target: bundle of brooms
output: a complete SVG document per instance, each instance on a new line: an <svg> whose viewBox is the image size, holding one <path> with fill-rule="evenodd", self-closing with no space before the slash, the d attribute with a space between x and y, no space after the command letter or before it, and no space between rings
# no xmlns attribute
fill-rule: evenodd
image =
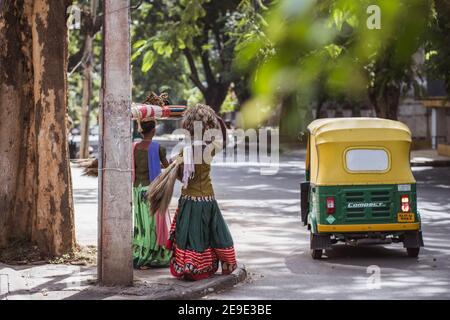
<svg viewBox="0 0 450 320"><path fill-rule="evenodd" d="M172 198L175 182L178 175L179 169L183 164L183 155L178 155L164 171L154 180L151 183L148 190L147 199L150 204L150 210L151 214L159 213L164 214L167 210L170 204Z"/></svg>
<svg viewBox="0 0 450 320"><path fill-rule="evenodd" d="M173 193L175 181L177 177L180 166L183 165L183 156L177 156L171 164L165 169L162 172L155 180L153 180L149 187L149 191L147 195L147 199L150 203L151 213L154 214L157 212L164 212L168 209ZM81 161L77 161L77 163L80 167L84 167L83 175L95 177L98 176L98 159L86 159Z"/></svg>
<svg viewBox="0 0 450 320"><path fill-rule="evenodd" d="M164 213L168 209L173 193L175 182L177 178L180 166L183 166L183 156L177 156L171 164L165 169L162 172L156 179L151 182L147 195L147 199L150 204L150 211L152 215L158 212ZM78 165L85 168L83 174L84 175L95 177L98 176L98 159L88 159L78 162Z"/></svg>
<svg viewBox="0 0 450 320"><path fill-rule="evenodd" d="M85 176L98 177L98 159L96 158L90 158L88 159L81 159L73 160L74 163L78 166L84 168L82 175Z"/></svg>

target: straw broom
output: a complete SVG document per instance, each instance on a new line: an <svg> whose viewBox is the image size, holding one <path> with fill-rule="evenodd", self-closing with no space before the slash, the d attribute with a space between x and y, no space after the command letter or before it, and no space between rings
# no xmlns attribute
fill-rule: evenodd
<svg viewBox="0 0 450 320"><path fill-rule="evenodd" d="M175 181L178 175L179 168L183 165L183 157L180 155L175 158L175 159L156 179L152 181L149 187L149 191L147 195L147 199L150 204L150 211L153 216L156 212L160 212L162 214L166 212L169 206L173 193Z"/></svg>
<svg viewBox="0 0 450 320"><path fill-rule="evenodd" d="M150 211L152 215L158 212L164 213L168 210L173 193L176 178L177 178L179 168L183 165L183 156L179 156L154 180L153 180L149 187L149 191L147 194L147 199L150 204ZM98 175L98 159L87 159L85 160L80 160L76 161L77 165L84 168L83 175L97 177Z"/></svg>
<svg viewBox="0 0 450 320"><path fill-rule="evenodd" d="M98 159L94 158L96 159L83 159L72 161L79 167L84 168L82 175L85 176L98 177Z"/></svg>

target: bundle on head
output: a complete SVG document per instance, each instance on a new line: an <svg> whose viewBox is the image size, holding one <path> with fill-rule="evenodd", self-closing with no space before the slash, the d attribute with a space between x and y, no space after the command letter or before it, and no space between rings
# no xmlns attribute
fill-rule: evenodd
<svg viewBox="0 0 450 320"><path fill-rule="evenodd" d="M151 214L155 214L156 212L165 213L169 207L173 192L175 181L177 177L179 167L183 164L183 156L177 156L173 162L154 180L150 183L147 199L150 204L150 210Z"/></svg>
<svg viewBox="0 0 450 320"><path fill-rule="evenodd" d="M98 176L98 159L82 159L84 160L79 160L75 162L78 166L84 168L82 175L96 177ZM149 104L161 106L169 105L168 94L164 93L158 95L152 91L149 96L146 97L145 104ZM152 131L156 125L156 120L153 120L142 122L138 118L139 126L139 131L144 133Z"/></svg>
<svg viewBox="0 0 450 320"><path fill-rule="evenodd" d="M161 107L169 104L168 94L166 93L162 93L159 95L158 95L152 91L149 96L147 96L145 101L142 103L147 104L156 105L161 106Z"/></svg>
<svg viewBox="0 0 450 320"><path fill-rule="evenodd" d="M185 111L183 119L183 128L189 131L192 137L194 134L194 122L198 121L202 122L203 130L205 131L209 129L219 129L222 131L223 139L223 143L226 144L226 127L224 122L222 118L218 116L215 112L210 106L202 104L197 104L196 106L190 107Z"/></svg>
<svg viewBox="0 0 450 320"><path fill-rule="evenodd" d="M168 95L167 93L163 93L160 95L155 94L157 93L151 92L146 98L146 99L143 103L143 104L152 105L163 107L169 104ZM140 110L137 110L136 118L138 130L141 134L143 131L143 123L146 119L142 119L142 115ZM133 109L132 112L133 114Z"/></svg>
<svg viewBox="0 0 450 320"><path fill-rule="evenodd" d="M183 156L179 155L149 186L148 199L150 203L150 208L152 215L157 212L164 213L168 209L173 193L174 186L178 173L179 169L183 164ZM211 129L221 129L224 137L224 143L226 138L226 128L222 119L218 117L212 108L205 105L197 104L196 106L187 108L184 114L182 123L183 128L189 131L193 137L194 131L194 121L201 121L204 130Z"/></svg>

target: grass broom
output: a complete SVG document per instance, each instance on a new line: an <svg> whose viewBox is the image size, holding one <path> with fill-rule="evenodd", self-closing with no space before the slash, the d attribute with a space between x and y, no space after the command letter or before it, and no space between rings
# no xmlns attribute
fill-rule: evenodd
<svg viewBox="0 0 450 320"><path fill-rule="evenodd" d="M180 167L183 163L183 156L177 156L173 162L154 180L150 184L148 193L147 198L150 204L150 210L151 214L155 214L157 212L165 213L169 207L170 203L173 193L175 181L178 175L178 171Z"/></svg>
<svg viewBox="0 0 450 320"><path fill-rule="evenodd" d="M84 168L82 175L85 176L98 177L98 159L94 158L96 159L83 159L72 161L79 167Z"/></svg>

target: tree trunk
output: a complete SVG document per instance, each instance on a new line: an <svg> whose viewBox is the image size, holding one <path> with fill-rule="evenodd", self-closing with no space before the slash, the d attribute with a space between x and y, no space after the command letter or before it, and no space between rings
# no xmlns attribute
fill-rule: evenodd
<svg viewBox="0 0 450 320"><path fill-rule="evenodd" d="M234 82L235 86L234 91L238 100L238 111L251 97L251 88L250 90L251 77L248 75L244 75Z"/></svg>
<svg viewBox="0 0 450 320"><path fill-rule="evenodd" d="M206 86L200 79L198 70L196 66L195 59L191 50L186 48L182 51L188 62L191 72L190 78L196 87L200 90L202 94L205 99L205 103L210 106L219 114L221 107L227 96L231 81L216 80L212 73L209 65L209 61L207 56L202 56L203 67L204 71L209 70L209 76L205 77L207 81Z"/></svg>
<svg viewBox="0 0 450 320"><path fill-rule="evenodd" d="M386 86L382 88L371 88L369 91L369 99L373 106L375 110L377 117L382 118L394 120L398 120L398 109L400 101L401 91L400 86Z"/></svg>
<svg viewBox="0 0 450 320"><path fill-rule="evenodd" d="M400 87L389 86L385 91L384 99L384 105L386 106L387 112L387 118L393 120L397 120L398 118L398 109L400 101L401 90Z"/></svg>
<svg viewBox="0 0 450 320"><path fill-rule="evenodd" d="M0 173L0 247L4 247L16 241L23 241L35 243L44 254L57 255L73 251L75 244L73 206L66 126L66 98L67 41L66 10L71 1L51 0L19 0L6 1L0 19L0 137Z"/></svg>
<svg viewBox="0 0 450 320"><path fill-rule="evenodd" d="M82 99L81 122L80 126L81 128L81 132L80 153L79 158L83 159L89 157L89 139L90 105L92 97L92 82L93 60L93 39L95 31L94 30L97 12L98 0L91 0L89 17L91 21L86 29L85 42L84 46L85 50L83 56L84 61L83 68L84 66L83 75L83 95Z"/></svg>
<svg viewBox="0 0 450 320"><path fill-rule="evenodd" d="M92 93L92 63L91 59L92 53L92 38L90 35L86 35L85 48L85 54L86 60L83 73L82 103L81 116L81 138L80 145L79 158L84 159L89 157L89 126L90 108L90 104Z"/></svg>
<svg viewBox="0 0 450 320"><path fill-rule="evenodd" d="M207 105L211 106L217 113L219 113L222 105L226 98L230 84L229 82L225 83L221 83L209 84L204 94L205 101Z"/></svg>
<svg viewBox="0 0 450 320"><path fill-rule="evenodd" d="M299 108L297 98L295 94L291 94L282 98L280 107L279 134L281 143L292 143L299 142L299 135L302 130L301 125L302 120L299 112Z"/></svg>

